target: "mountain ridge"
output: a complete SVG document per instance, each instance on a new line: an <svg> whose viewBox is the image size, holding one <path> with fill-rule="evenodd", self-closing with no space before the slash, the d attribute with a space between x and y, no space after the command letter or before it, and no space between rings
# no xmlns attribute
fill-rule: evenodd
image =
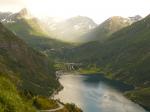
<svg viewBox="0 0 150 112"><path fill-rule="evenodd" d="M87 17L83 16L77 16L67 19L57 22L59 21L53 21L54 20L50 18L47 20L43 20L43 24L45 24L45 28L49 33L50 31L50 34L53 38L64 41L69 42L78 42L77 37L81 36L82 35L92 29L96 27L97 25L93 20ZM52 24L51 22L52 21Z"/></svg>
<svg viewBox="0 0 150 112"><path fill-rule="evenodd" d="M138 16L126 18L119 16L113 16L109 18L103 22L97 27L92 30L86 34L80 37L81 38L81 42L99 41L102 42L106 40L110 37L110 35L122 29L123 28L128 26L135 22L136 22L142 19L142 17L140 16Z"/></svg>

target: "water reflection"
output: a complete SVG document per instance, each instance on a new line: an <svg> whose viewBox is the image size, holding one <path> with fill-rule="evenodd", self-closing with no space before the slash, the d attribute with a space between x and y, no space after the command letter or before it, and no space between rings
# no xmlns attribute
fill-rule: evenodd
<svg viewBox="0 0 150 112"><path fill-rule="evenodd" d="M105 78L98 75L87 76L73 75L63 75L65 76L61 76L60 81L64 88L59 94L54 97L64 102L69 103L74 103L76 104L84 110L84 112L146 112L143 108L136 104L125 98L120 91L122 91L125 89L130 89L130 86L127 86L119 82L113 81L106 79Z"/></svg>

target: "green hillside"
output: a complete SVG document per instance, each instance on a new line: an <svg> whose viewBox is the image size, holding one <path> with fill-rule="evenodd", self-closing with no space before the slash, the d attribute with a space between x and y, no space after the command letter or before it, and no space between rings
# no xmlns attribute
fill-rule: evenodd
<svg viewBox="0 0 150 112"><path fill-rule="evenodd" d="M58 59L56 58L58 53L62 52L63 49L70 47L72 47L72 45L58 40L54 39L51 38L46 30L45 31L41 23L37 18L29 17L27 16L30 14L28 14L26 9L24 9L17 13L11 14L11 16L8 16L10 14L1 13L4 15L0 15L0 16L1 21L4 19L1 19L1 18L5 18L7 19L3 23L7 28L20 38L24 40L29 46L47 55L52 59L52 58ZM10 18L7 18L5 17L4 14ZM11 20L13 21L10 21ZM10 22L7 22L8 21Z"/></svg>
<svg viewBox="0 0 150 112"><path fill-rule="evenodd" d="M13 83L9 80L8 79L1 76L0 77L0 112L36 112L35 108L32 106L31 102L26 100L26 99L23 98L19 95L17 90Z"/></svg>
<svg viewBox="0 0 150 112"><path fill-rule="evenodd" d="M54 63L46 57L40 53L27 46L27 45L24 41L20 39L14 34L8 30L0 23L0 112L37 112L37 110L44 109L52 109L56 108L57 105L58 107L57 101L48 99L49 96L53 93L59 90L61 86L60 85L56 76L55 75L55 68L53 67ZM74 105L70 104L64 104L64 108L58 111L70 112L70 110L76 112L82 112L79 108ZM45 99L38 99L38 104L41 104L39 105L35 104L35 98L37 98L40 96ZM38 107L42 106L42 108Z"/></svg>
<svg viewBox="0 0 150 112"><path fill-rule="evenodd" d="M35 18L25 19L27 18L22 18L20 19L16 19L16 21L12 23L5 23L4 25L18 36L24 40L27 44L34 48L38 50L53 49L61 48L63 46L67 45L66 43L53 39L49 36L47 32L43 30L39 23L39 21Z"/></svg>
<svg viewBox="0 0 150 112"><path fill-rule="evenodd" d="M147 16L146 18L127 27L111 35L108 40L103 43L95 42L91 42L80 46L69 51L68 50L67 58L72 62L81 62L85 68L90 68L94 66L94 67L99 68L103 73L104 71L105 75L114 79L118 79L126 82L127 83L134 85L137 89L137 91L141 89L146 88L150 86L150 52L150 29L150 16ZM150 100L146 99L145 102L149 101L148 102L150 105ZM142 104L146 106L144 102ZM134 92L137 93L139 92Z"/></svg>
<svg viewBox="0 0 150 112"><path fill-rule="evenodd" d="M109 71L115 73L115 77L119 77L119 74L126 74L123 78L127 78L129 81L127 74L130 74L129 75L133 72L135 75L137 77L143 74L147 76L142 78L144 79L142 82L137 79L133 78L135 80L130 79L130 83L131 82L135 84L137 83L143 85L143 81L144 83L147 78L149 71L149 69L147 65L149 65L149 57L150 59L149 50L150 45L149 43L150 39L149 37L150 33L149 28L150 18L148 15L148 17L136 23L117 32L112 35L111 35L110 39L109 39L103 43L96 42L92 42L85 44L73 49L68 56L68 58L83 62L84 63L93 63L104 68L104 70Z"/></svg>
<svg viewBox="0 0 150 112"><path fill-rule="evenodd" d="M20 39L18 38L12 33L5 28L4 28L2 24L0 24L0 69L0 73L3 74L7 75L18 82L17 86L25 91L31 92L32 94L36 94L47 95L51 94L53 90L57 88L59 85L58 81L56 80L54 67L53 66L53 62L46 58L45 56L29 47Z"/></svg>

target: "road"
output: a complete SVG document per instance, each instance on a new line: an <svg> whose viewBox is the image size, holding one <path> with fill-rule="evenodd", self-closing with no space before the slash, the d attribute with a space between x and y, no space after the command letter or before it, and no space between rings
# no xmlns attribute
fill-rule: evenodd
<svg viewBox="0 0 150 112"><path fill-rule="evenodd" d="M45 110L40 110L40 112L54 112L60 110L64 108L64 105L60 104L62 103L57 102L59 106L59 107L55 109Z"/></svg>

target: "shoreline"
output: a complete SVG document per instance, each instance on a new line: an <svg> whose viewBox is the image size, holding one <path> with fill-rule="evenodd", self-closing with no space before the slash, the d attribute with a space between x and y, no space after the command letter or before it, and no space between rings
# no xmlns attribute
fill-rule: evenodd
<svg viewBox="0 0 150 112"><path fill-rule="evenodd" d="M78 75L84 75L82 76L87 75L102 75L104 78L116 81L119 81L124 84L129 86L133 86L133 89L124 91L123 93L123 97L124 96L128 99L142 107L148 112L150 112L150 111L149 107L147 107L133 100L129 97L126 96L127 91L128 92L131 92L135 90L136 90L136 86L130 84L124 81L118 80L119 79L114 79L108 76L104 75L104 72L97 72L93 73L95 72L91 73L87 73L89 72L84 73L77 71L63 71L65 72L61 75L73 74Z"/></svg>

